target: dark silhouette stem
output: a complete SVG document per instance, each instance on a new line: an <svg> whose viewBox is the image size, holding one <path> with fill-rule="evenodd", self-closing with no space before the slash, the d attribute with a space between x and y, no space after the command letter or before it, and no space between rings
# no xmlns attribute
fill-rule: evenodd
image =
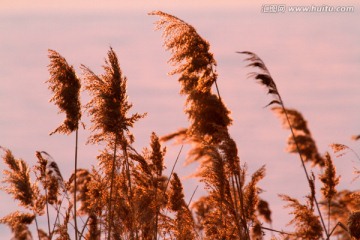
<svg viewBox="0 0 360 240"><path fill-rule="evenodd" d="M87 227L88 222L90 218L90 216L88 216L85 222L81 232L80 235L80 239L84 237L84 235L83 235L85 230Z"/></svg>
<svg viewBox="0 0 360 240"><path fill-rule="evenodd" d="M330 232L330 218L331 214L330 216L331 212L331 199L329 199L328 202L328 229Z"/></svg>
<svg viewBox="0 0 360 240"><path fill-rule="evenodd" d="M169 174L168 180L166 186L164 190L164 194L166 191L168 186L171 179L171 177L172 175L178 160L182 151L183 147L183 145L182 145L180 150L179 151L179 152L176 159L171 171L170 176Z"/></svg>
<svg viewBox="0 0 360 240"><path fill-rule="evenodd" d="M174 163L170 174L167 181L165 188L163 192L163 196L165 194L171 179L172 173L173 175L174 170L179 158L183 148L183 144L180 149L176 159ZM161 237L159 236L158 238L156 233L156 238L157 240ZM167 214L167 210L164 215L166 216ZM158 213L159 209L157 212L157 216L155 217L158 217Z"/></svg>
<svg viewBox="0 0 360 240"><path fill-rule="evenodd" d="M74 216L75 234L75 239L78 240L78 235L77 218L77 201L76 197L77 189L77 170L78 146L78 127L75 132L76 137L75 138L75 154L74 179L74 197L73 195L74 201Z"/></svg>
<svg viewBox="0 0 360 240"><path fill-rule="evenodd" d="M241 221L243 225L245 232L247 238L250 239L250 235L246 220L244 204L244 200L243 187L241 179L241 173L240 171L238 176L236 173L235 178L236 182L235 182L237 187L240 201L241 213Z"/></svg>
<svg viewBox="0 0 360 240"><path fill-rule="evenodd" d="M350 235L347 228L340 222L339 221L331 231L326 239L327 240L329 240L331 236L338 226L340 226L342 228Z"/></svg>
<svg viewBox="0 0 360 240"><path fill-rule="evenodd" d="M197 185L191 196L191 197L187 205L188 208L189 206L190 205L193 198L198 188L198 185Z"/></svg>
<svg viewBox="0 0 360 240"><path fill-rule="evenodd" d="M62 197L62 199L60 205L57 205L55 209L56 211L56 217L53 225L52 230L49 236L50 240L52 239L53 233L55 229L56 225L57 227L57 222L60 226L59 216L61 208L61 206L65 197L65 192Z"/></svg>
<svg viewBox="0 0 360 240"><path fill-rule="evenodd" d="M269 231L278 233L286 235L294 236L294 234L289 233L273 229L261 226L261 229L268 230Z"/></svg>
<svg viewBox="0 0 360 240"><path fill-rule="evenodd" d="M46 180L44 181L46 181L45 192L46 209L47 215L48 231L48 235L51 236L50 223L49 209L48 204L48 193L47 189L48 185L47 181L46 177L47 179L47 174L45 173L46 174L45 177Z"/></svg>
<svg viewBox="0 0 360 240"><path fill-rule="evenodd" d="M129 193L129 204L130 202L132 216L130 217L132 218L131 223L131 233L130 238L131 240L134 239L134 230L136 239L138 239L138 232L134 226L135 220L135 210L133 202L133 193L132 188L131 177L129 161L127 150L127 145L128 145L125 139L124 138L124 142L122 145L123 154L126 162L125 161L126 167L126 173L128 181Z"/></svg>
<svg viewBox="0 0 360 240"><path fill-rule="evenodd" d="M111 234L112 222L111 224L112 218L112 198L113 186L115 171L116 165L115 167L116 161L116 153L118 137L116 133L115 135L114 152L113 158L112 167L111 177L109 198L108 205L108 225L109 223L108 230L108 240L112 239L111 238Z"/></svg>
<svg viewBox="0 0 360 240"><path fill-rule="evenodd" d="M285 114L287 122L288 122L290 130L296 146L297 151L299 155L306 177L310 187L311 188L310 182L311 182L307 169L305 165L305 162L301 154L301 151L294 132L293 128L291 124L288 116L287 111L281 98L280 95L278 95L280 100L280 102ZM317 210L320 217L321 222L325 232L326 236L329 236L328 233L323 217L321 213L319 205L315 195L314 194L314 199Z"/></svg>
<svg viewBox="0 0 360 240"><path fill-rule="evenodd" d="M220 100L221 98L218 86L216 79L215 82L214 81L216 89L218 97L219 97Z"/></svg>
<svg viewBox="0 0 360 240"><path fill-rule="evenodd" d="M36 227L38 238L40 240L41 240L40 237L39 230L40 232L37 219L37 216L34 210L35 218L35 220L34 218Z"/></svg>

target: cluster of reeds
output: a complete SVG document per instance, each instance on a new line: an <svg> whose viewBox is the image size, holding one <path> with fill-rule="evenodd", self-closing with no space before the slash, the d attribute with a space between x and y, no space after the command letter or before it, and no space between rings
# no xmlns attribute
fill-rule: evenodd
<svg viewBox="0 0 360 240"><path fill-rule="evenodd" d="M131 132L133 125L146 114L129 114L133 106L128 100L126 88L127 80L122 71L115 51L110 47L103 67L104 73L97 74L82 64L83 76L78 78L75 71L60 54L53 50L49 50L49 88L55 94L51 100L66 114L65 122L51 133L76 133L74 171L68 180L64 179L57 164L49 154L43 151L36 151L37 163L31 170L24 160L15 158L10 150L3 148L3 159L9 170L4 170L3 189L15 199L26 211L16 211L0 219L1 223L9 225L14 235L12 239L92 239L146 239L150 240L165 239L263 239L268 231L278 234L279 239L328 239L332 236L338 236L342 239L360 238L359 195L349 190L337 191L339 180L330 153L320 154L305 120L300 112L286 108L275 83L263 61L253 52L240 52L248 56L249 66L257 69L251 76L267 87L268 91L274 98L268 105L276 105L272 110L282 119L283 125L292 132L288 139L288 151L299 155L309 188L305 204L287 195L279 195L292 210L293 218L290 222L294 227L292 232L285 232L267 227L263 223L272 224L271 212L268 202L260 197L262 190L257 184L265 177L265 165L256 171L247 179L248 172L245 163L241 163L236 143L230 135L229 128L232 122L230 111L222 100L217 82L216 63L208 42L201 37L191 25L172 15L158 11L149 14L159 17L156 27L163 31L164 47L172 53L169 61L175 68L170 74L178 74L181 87L180 93L186 97L185 112L189 121L188 127L160 138L152 132L149 147L138 152L134 147L135 138ZM193 202L186 202L180 177L173 171L177 158L169 176L164 175L164 160L166 149L161 146L161 141L167 141L176 138L183 144L191 144L187 162L191 163L195 161L201 163L195 174L204 184L208 194ZM87 143L96 144L103 143L104 148L97 157L99 166L88 169L77 169L78 157L77 150L79 125L83 110L91 117L91 135ZM315 183L317 178L307 167L309 161L312 168L318 167L322 173L317 177L322 184L320 201L316 193ZM84 107L80 103L81 81L92 98ZM333 144L334 153L351 149L344 145ZM47 230L38 224L38 218L44 216L47 221ZM30 233L29 226L35 222L36 234Z"/></svg>
<svg viewBox="0 0 360 240"><path fill-rule="evenodd" d="M286 108L283 100L269 71L262 60L255 54L251 52L238 52L249 56L245 60L251 62L247 65L258 70L249 74L252 77L257 80L268 89L268 93L275 98L266 106L275 105L272 109L281 119L284 127L290 129L291 134L288 139L287 148L288 153L298 153L309 187L309 193L306 204L301 204L298 200L285 195L280 195L281 198L289 204L285 206L293 209L292 213L294 217L290 222L295 228L295 232L285 234L287 239L330 239L331 236L337 236L343 239L359 238L359 227L360 219L357 215L359 196L357 191L349 191L347 190L338 192L336 188L340 181L340 177L336 175L336 169L330 154L327 152L324 154L320 154L306 122L301 113L296 110ZM316 178L314 174L307 169L306 162L311 162L311 168L319 167L321 173L318 178L322 184L321 191L321 201L318 201L315 186ZM331 144L334 153L345 150L351 150L360 161L360 159L356 152L342 144ZM325 215L327 215L327 225L325 222Z"/></svg>

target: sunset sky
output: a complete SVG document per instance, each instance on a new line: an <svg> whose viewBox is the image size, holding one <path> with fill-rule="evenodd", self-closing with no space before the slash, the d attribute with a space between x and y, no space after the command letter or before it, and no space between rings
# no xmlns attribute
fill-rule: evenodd
<svg viewBox="0 0 360 240"><path fill-rule="evenodd" d="M47 50L52 48L64 56L81 77L80 65L84 64L100 75L110 45L118 55L122 70L128 80L128 94L136 112L147 112L148 116L135 125L136 148L140 150L148 145L152 130L161 136L188 125L186 117L183 113L184 97L179 95L179 86L176 76L166 75L173 68L166 62L171 55L164 50L161 32L153 31L156 17L146 15L151 11L160 10L177 16L195 27L200 35L210 43L212 52L218 64L218 83L221 95L230 111L234 123L230 131L238 146L241 162L247 164L250 174L265 163L268 174L259 185L265 190L261 197L270 202L273 213L273 228L292 231L286 225L289 220L288 210L283 208L284 203L278 198L278 194L285 194L302 199L308 192L306 180L297 155L285 153L285 147L289 131L282 128L280 120L265 106L272 100L264 88L246 75L253 70L245 67L244 57L235 51L253 51L261 57L269 69L287 107L299 110L307 120L309 127L321 153L330 152L329 144L337 142L348 145L360 154L360 142L351 141L351 135L360 134L360 3L353 1L308 1L300 5L354 6L354 13L289 13L262 13L263 2L241 3L237 0L223 1L118 1L114 0L108 1L20 1L0 0L0 146L9 148L15 156L24 159L31 165L36 162L35 151L40 150L48 152L58 163L65 179L69 177L73 168L74 136L48 135L64 120L64 115L57 114L58 108L47 101L52 97L45 81L49 78ZM359 189L359 180L351 184L353 167L360 167L354 156L350 153L334 161L341 178L340 188ZM84 145L90 132L81 129L79 158L82 169L96 165L96 156L101 146ZM188 200L198 183L196 178L189 177L196 169L196 165L183 166L186 156L185 150L175 170L183 177L185 193ZM0 196L0 217L17 208L16 204L1 191ZM166 164L168 173L181 146L169 142L167 146ZM7 226L0 226L0 239L9 239L9 232ZM194 198L199 197L206 191L200 188ZM88 97L83 93L82 104L88 102ZM89 120L84 113L84 122L89 127ZM295 4L285 0L287 7ZM0 170L4 170L4 165L0 163Z"/></svg>

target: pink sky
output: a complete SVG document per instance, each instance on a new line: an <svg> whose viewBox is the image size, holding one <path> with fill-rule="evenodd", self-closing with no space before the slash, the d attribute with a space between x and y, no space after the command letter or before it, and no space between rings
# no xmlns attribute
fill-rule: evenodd
<svg viewBox="0 0 360 240"><path fill-rule="evenodd" d="M57 108L49 101L51 94L44 83L49 76L47 70L47 48L57 50L72 64L80 75L79 64L84 64L99 73L110 44L117 53L124 73L128 79L129 96L134 105L134 111L148 112L148 117L135 125L136 146L140 149L148 144L149 135L153 130L162 136L187 125L186 118L182 112L184 98L178 95L179 88L176 78L166 75L172 68L166 63L169 56L162 47L161 32L153 32L156 18L145 15L151 10L161 10L173 14L193 25L203 37L209 41L218 64L219 84L221 94L232 113L234 124L231 129L231 134L237 141L241 160L249 165L249 174L266 163L268 176L260 183L264 189L263 198L270 201L273 212L274 229L287 229L288 211L281 208L284 204L276 195L282 193L301 198L309 191L297 156L286 154L284 150L289 132L281 127L280 121L267 109L262 108L271 100L264 89L246 76L250 69L244 68L243 56L234 53L247 50L256 52L264 60L277 84L287 106L301 111L306 119L321 152L329 151L328 145L336 141L348 145L360 153L359 143L350 141L351 135L360 134L360 67L360 30L359 26L360 14L359 4L343 1L328 1L328 5L355 5L355 13L285 13L271 14L261 13L262 2L243 5L237 1L174 1L122 1L93 1L60 1L50 4L45 1L2 1L0 11L0 145L11 149L15 156L25 159L32 165L35 161L34 153L37 149L49 152L59 164L65 178L69 177L72 168L73 150L73 136L47 135L63 121L63 115L57 115ZM351 183L353 167L360 164L352 161L353 157L349 154L341 159L334 160L342 179L341 188L357 189L359 182ZM80 165L87 168L96 163L95 158L99 147L84 144L89 133L84 130L80 137ZM186 195L188 199L198 183L196 179L186 177L195 171L196 165L182 167L186 151L176 169L184 179ZM0 193L0 216L7 214L11 205L16 207L5 194ZM169 171L179 148L169 143L166 161ZM1 225L0 238L5 239L9 232ZM205 191L199 190L196 197Z"/></svg>

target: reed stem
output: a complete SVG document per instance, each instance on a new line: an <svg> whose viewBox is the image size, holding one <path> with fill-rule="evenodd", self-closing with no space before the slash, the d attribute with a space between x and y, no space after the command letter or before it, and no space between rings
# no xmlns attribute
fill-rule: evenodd
<svg viewBox="0 0 360 240"><path fill-rule="evenodd" d="M77 173L78 149L78 128L76 128L75 135L76 135L75 140L75 158L74 175L74 196L73 194L74 202L74 216L75 234L75 239L78 240L78 235L77 218L77 200L76 196L77 190Z"/></svg>
<svg viewBox="0 0 360 240"><path fill-rule="evenodd" d="M108 230L108 238L106 239L110 240L111 238L112 222L111 224L112 216L112 198L113 186L115 171L116 157L116 153L118 137L116 133L115 135L114 151L113 158L112 167L110 187L109 199L108 204L108 225L109 223Z"/></svg>
<svg viewBox="0 0 360 240"><path fill-rule="evenodd" d="M281 98L279 94L279 96L280 102L285 114L287 122L288 122L291 133L294 140L295 145L301 161L302 165L304 171L308 182L311 189L310 181L311 182L308 172L306 167L305 162L301 154L301 151L294 132L293 128L291 124L288 116L287 111ZM323 218L322 214L320 210L319 204L315 195L314 196L314 200L323 228L325 232L326 236L328 236L328 232Z"/></svg>

